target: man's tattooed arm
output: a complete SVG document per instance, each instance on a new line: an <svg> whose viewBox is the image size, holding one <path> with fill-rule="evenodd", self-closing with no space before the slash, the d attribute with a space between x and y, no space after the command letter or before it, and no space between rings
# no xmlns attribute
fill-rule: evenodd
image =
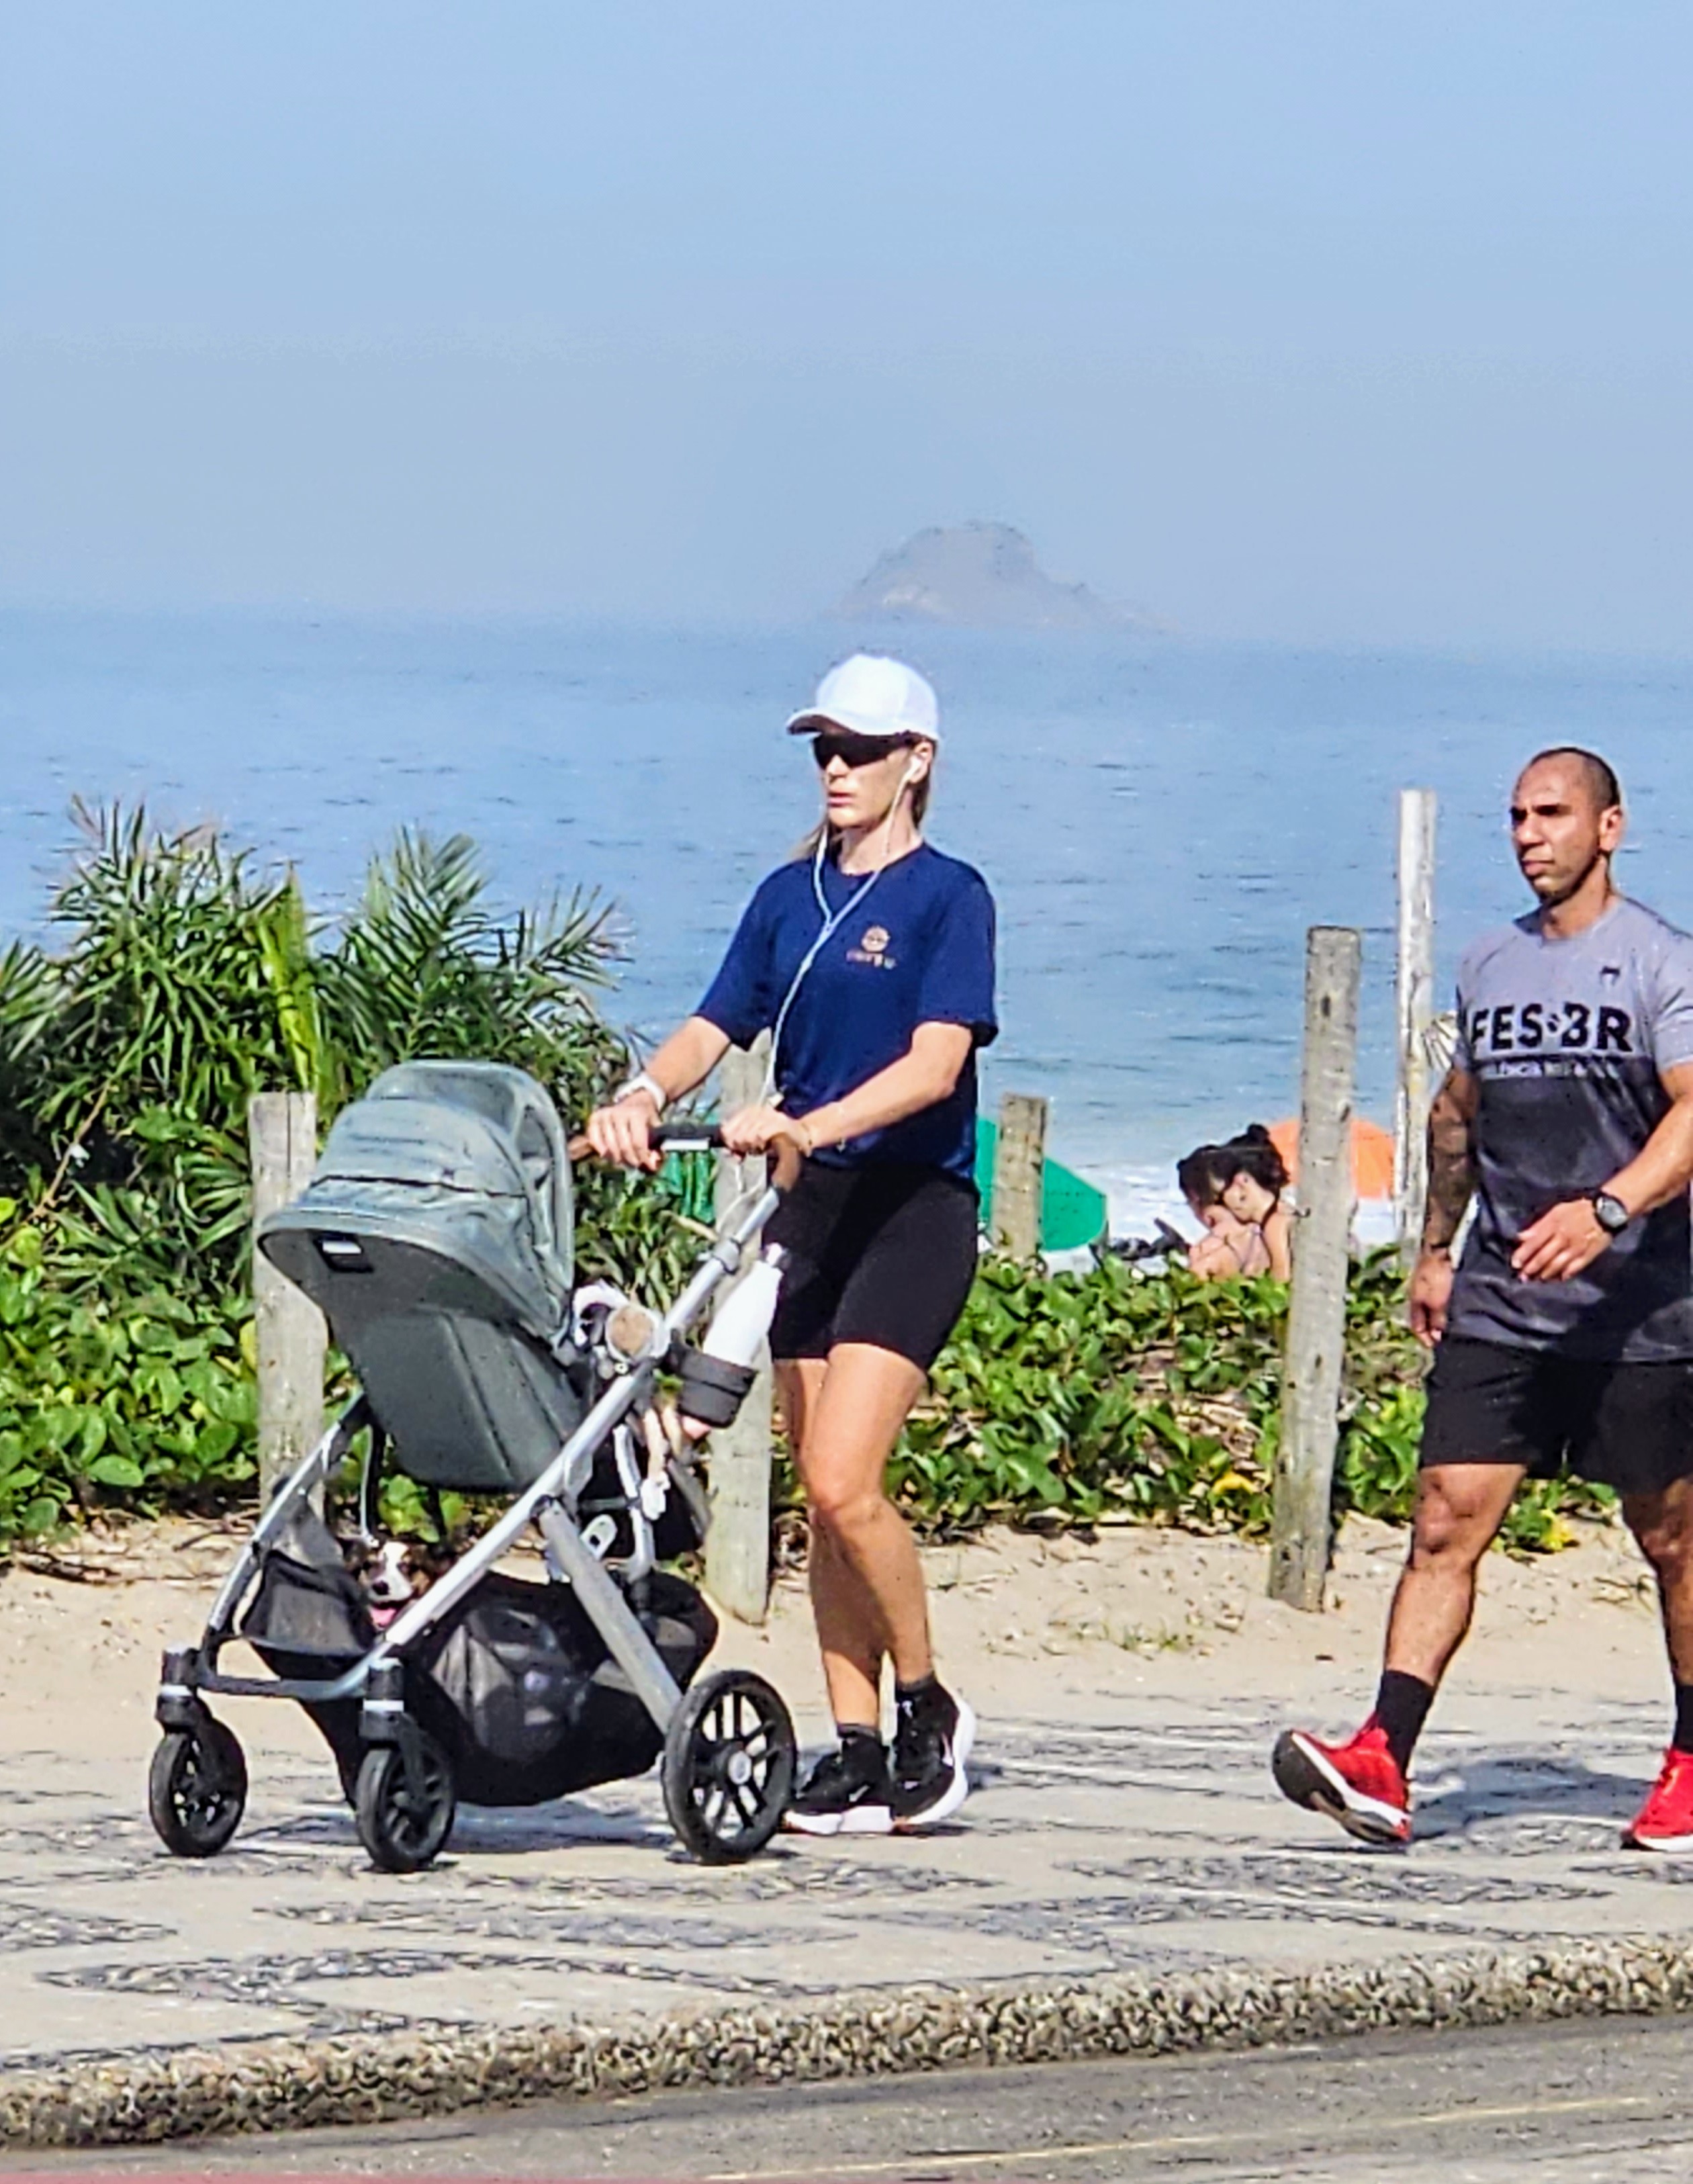
<svg viewBox="0 0 1693 2184"><path fill-rule="evenodd" d="M1428 1132L1428 1185L1421 1246L1428 1252L1450 1249L1474 1190L1473 1124L1478 1104L1476 1079L1467 1072L1455 1067L1449 1072L1431 1106Z"/></svg>

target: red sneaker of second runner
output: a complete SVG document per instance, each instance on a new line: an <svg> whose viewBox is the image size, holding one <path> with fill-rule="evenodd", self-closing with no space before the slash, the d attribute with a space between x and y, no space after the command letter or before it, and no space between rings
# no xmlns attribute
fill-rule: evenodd
<svg viewBox="0 0 1693 2184"><path fill-rule="evenodd" d="M1666 1751L1661 1773L1640 1811L1623 1836L1623 1846L1666 1852L1693 1852L1693 1752L1672 1747Z"/></svg>
<svg viewBox="0 0 1693 2184"><path fill-rule="evenodd" d="M1411 1838L1410 1797L1406 1779L1388 1747L1385 1735L1373 1717L1346 1744L1328 1745L1303 1730L1288 1730L1277 1741L1272 1768L1278 1786L1295 1804L1324 1814L1362 1841L1379 1846L1403 1847Z"/></svg>

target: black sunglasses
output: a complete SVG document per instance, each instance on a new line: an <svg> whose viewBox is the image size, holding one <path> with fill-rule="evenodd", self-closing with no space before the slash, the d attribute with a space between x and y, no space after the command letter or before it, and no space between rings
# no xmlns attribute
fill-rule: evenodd
<svg viewBox="0 0 1693 2184"><path fill-rule="evenodd" d="M827 768L837 756L854 771L883 759L896 751L911 747L912 738L908 736L888 737L865 736L846 730L826 730L815 734L812 742L813 756L819 769Z"/></svg>

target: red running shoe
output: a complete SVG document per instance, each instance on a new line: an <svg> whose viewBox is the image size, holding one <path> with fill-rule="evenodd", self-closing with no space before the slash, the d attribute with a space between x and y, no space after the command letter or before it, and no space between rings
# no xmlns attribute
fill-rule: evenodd
<svg viewBox="0 0 1693 2184"><path fill-rule="evenodd" d="M1388 1747L1385 1735L1373 1716L1348 1743L1328 1746L1303 1730L1284 1731L1275 1746L1272 1765L1278 1787L1296 1805L1326 1814L1357 1838L1376 1846L1404 1847L1411 1839L1410 1797L1405 1775ZM1693 1758L1689 1758L1688 1786L1682 1808L1693 1825Z"/></svg>
<svg viewBox="0 0 1693 2184"><path fill-rule="evenodd" d="M1693 1851L1693 1752L1672 1747L1666 1751L1661 1772L1641 1810L1621 1838L1625 1847L1672 1852Z"/></svg>

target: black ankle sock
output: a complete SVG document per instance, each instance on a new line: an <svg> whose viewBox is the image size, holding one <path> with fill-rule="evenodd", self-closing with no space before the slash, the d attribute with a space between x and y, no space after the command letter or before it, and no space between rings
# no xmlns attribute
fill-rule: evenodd
<svg viewBox="0 0 1693 2184"><path fill-rule="evenodd" d="M1693 1752L1693 1685L1677 1681L1674 1685L1675 1718L1672 1742L1674 1749Z"/></svg>
<svg viewBox="0 0 1693 2184"><path fill-rule="evenodd" d="M857 1763L866 1764L879 1758L884 1750L878 1729L860 1724L838 1724L837 1727L838 1740L843 1756Z"/></svg>
<svg viewBox="0 0 1693 2184"><path fill-rule="evenodd" d="M938 1687L937 1674L932 1670L927 1676L911 1683L895 1682L895 1697L898 1703L909 1706L921 1702L935 1693Z"/></svg>
<svg viewBox="0 0 1693 2184"><path fill-rule="evenodd" d="M1384 1733L1390 1752L1402 1771L1408 1771L1412 1755L1435 1695L1434 1686L1416 1676L1389 1669L1382 1674L1375 1708L1375 1719Z"/></svg>

